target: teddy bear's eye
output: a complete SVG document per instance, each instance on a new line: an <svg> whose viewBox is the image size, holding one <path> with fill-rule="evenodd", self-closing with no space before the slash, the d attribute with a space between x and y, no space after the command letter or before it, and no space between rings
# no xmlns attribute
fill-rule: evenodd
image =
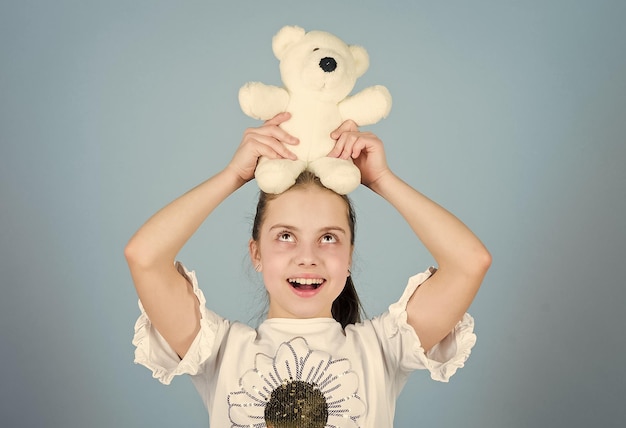
<svg viewBox="0 0 626 428"><path fill-rule="evenodd" d="M314 48L313 51L314 52L319 50L319 48Z"/></svg>

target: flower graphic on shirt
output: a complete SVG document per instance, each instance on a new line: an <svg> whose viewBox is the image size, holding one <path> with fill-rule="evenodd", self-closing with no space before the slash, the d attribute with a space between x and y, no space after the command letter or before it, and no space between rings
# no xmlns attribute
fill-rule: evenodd
<svg viewBox="0 0 626 428"><path fill-rule="evenodd" d="M355 428L359 426L358 419L365 411L365 405L357 395L359 381L347 359L333 359L329 353L310 349L305 339L298 337L288 342L281 344L273 358L263 354L257 354L255 360L255 368L247 371L240 379L240 390L229 394L228 400L231 428Z"/></svg>

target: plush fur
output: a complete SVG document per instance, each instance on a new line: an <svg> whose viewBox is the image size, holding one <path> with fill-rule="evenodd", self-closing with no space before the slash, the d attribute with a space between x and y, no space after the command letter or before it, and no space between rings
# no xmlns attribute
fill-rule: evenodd
<svg viewBox="0 0 626 428"><path fill-rule="evenodd" d="M239 101L244 114L257 119L266 120L283 111L291 112L291 118L280 126L301 141L298 145L287 147L298 156L298 160L261 158L255 172L255 177L260 188L267 193L281 193L289 188L305 168L315 173L326 187L340 194L348 194L360 184L360 171L351 161L327 157L336 142L330 138L330 133L347 119L352 119L360 126L374 124L388 115L391 107L391 95L383 85L369 87L349 97L357 79L369 68L369 58L365 48L354 45L348 45L336 36L322 31L308 31L296 26L285 26L274 36L272 44L274 54L280 62L280 74L284 87L271 86L258 82L248 82L239 90Z"/></svg>

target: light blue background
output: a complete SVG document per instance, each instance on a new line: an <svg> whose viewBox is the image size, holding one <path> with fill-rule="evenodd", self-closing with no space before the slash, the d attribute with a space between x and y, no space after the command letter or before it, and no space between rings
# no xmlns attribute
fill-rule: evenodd
<svg viewBox="0 0 626 428"><path fill-rule="evenodd" d="M414 373L398 403L397 427L621 427L626 419L625 309L626 245L626 3L619 1L455 1L451 2L293 1L0 1L0 262L2 289L0 300L0 414L5 427L204 427L209 419L188 378L163 388L144 368L133 365L132 328L139 311L123 255L123 246L135 230L157 209L227 164L245 127L259 124L239 111L236 91L247 80L280 85L277 62L271 52L271 36L286 23L330 31L350 43L365 45L371 57L371 69L359 80L357 89L374 84L386 84L395 99L390 117L371 127L386 143L390 165L401 177L458 215L481 237L493 254L494 263L471 310L477 321L478 342L466 366L447 384L432 383L425 372ZM253 322L260 310L261 285L248 266L246 247L257 188L252 182L224 203L184 249L181 258L196 271L214 309L230 318ZM432 260L391 207L364 188L352 194L359 217L355 279L369 315L377 314L398 297L408 276L427 267Z"/></svg>

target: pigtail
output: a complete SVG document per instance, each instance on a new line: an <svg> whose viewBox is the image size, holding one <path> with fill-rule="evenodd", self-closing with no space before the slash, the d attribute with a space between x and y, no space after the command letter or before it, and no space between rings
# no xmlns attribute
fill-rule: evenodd
<svg viewBox="0 0 626 428"><path fill-rule="evenodd" d="M344 288L339 296L335 300L332 305L331 312L334 319L341 324L345 330L346 325L360 323L362 319L363 308L357 293L351 276L348 276Z"/></svg>

